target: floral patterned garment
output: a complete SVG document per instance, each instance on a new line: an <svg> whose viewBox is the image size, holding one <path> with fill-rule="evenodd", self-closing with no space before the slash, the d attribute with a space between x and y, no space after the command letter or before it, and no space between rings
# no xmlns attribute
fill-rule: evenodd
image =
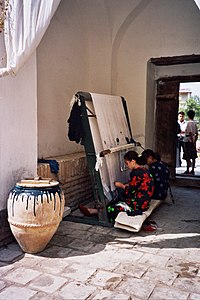
<svg viewBox="0 0 200 300"><path fill-rule="evenodd" d="M124 192L123 197L114 203L109 204L107 207L108 214L110 221L114 221L119 212L126 211L130 215L135 215L140 214L149 208L150 201L154 191L153 178L149 171L146 169L141 167L133 170L130 174L130 178L129 185L125 188Z"/></svg>

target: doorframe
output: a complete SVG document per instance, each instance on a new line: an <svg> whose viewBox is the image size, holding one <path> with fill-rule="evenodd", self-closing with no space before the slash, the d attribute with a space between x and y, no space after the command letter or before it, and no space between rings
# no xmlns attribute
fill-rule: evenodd
<svg viewBox="0 0 200 300"><path fill-rule="evenodd" d="M161 80L166 82L175 81L179 84L183 82L200 82L200 55L195 55L191 54L193 55L188 55L168 57L152 58L148 61L147 66L147 79L146 102L146 115L145 138L145 147L155 149L155 139L156 113L157 85L157 81Z"/></svg>

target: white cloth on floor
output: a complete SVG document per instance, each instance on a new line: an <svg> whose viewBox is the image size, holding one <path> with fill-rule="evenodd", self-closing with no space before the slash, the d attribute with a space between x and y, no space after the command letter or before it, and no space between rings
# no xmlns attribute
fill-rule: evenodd
<svg viewBox="0 0 200 300"><path fill-rule="evenodd" d="M152 212L155 208L159 206L162 201L160 200L151 200L149 209L144 212L143 213L142 215L130 216L128 216L126 212L120 212L115 220L115 222L114 227L134 232L139 232L141 228L143 223L146 219Z"/></svg>

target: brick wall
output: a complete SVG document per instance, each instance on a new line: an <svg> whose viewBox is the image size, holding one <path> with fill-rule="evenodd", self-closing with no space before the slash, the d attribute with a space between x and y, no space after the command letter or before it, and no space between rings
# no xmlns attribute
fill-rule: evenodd
<svg viewBox="0 0 200 300"><path fill-rule="evenodd" d="M61 187L64 193L65 197L65 205L70 207L72 211L76 209L80 203L87 203L93 199L92 187L89 173L86 160L85 153L77 153L59 157L49 158L50 159L55 159L59 164L59 171L57 175L51 173L49 164L43 163L38 165L38 176L45 178L52 178L59 181ZM7 209L3 209L5 210L0 211L0 247L9 243L15 239L11 232L9 224L7 220Z"/></svg>
<svg viewBox="0 0 200 300"><path fill-rule="evenodd" d="M86 203L93 199L92 187L85 154L84 151L80 153L76 153L58 157L52 157L47 159L55 159L59 164L59 171L57 175L51 173L50 166L49 164L43 163L38 164L38 176L45 178L52 178L59 181L61 187L64 193L65 197L65 204L70 207L72 211L76 209L80 203Z"/></svg>

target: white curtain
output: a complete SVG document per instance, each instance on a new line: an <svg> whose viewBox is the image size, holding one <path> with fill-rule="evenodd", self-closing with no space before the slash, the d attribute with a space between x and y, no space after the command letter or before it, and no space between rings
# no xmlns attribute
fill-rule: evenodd
<svg viewBox="0 0 200 300"><path fill-rule="evenodd" d="M5 41L6 53L7 59L7 63L5 68L0 68L0 77L8 75L16 75L18 71L25 63L37 47L50 23L51 19L55 12L61 0L9 0L9 8L7 17L5 23L4 37Z"/></svg>
<svg viewBox="0 0 200 300"><path fill-rule="evenodd" d="M200 0L194 0L199 9L200 9Z"/></svg>

